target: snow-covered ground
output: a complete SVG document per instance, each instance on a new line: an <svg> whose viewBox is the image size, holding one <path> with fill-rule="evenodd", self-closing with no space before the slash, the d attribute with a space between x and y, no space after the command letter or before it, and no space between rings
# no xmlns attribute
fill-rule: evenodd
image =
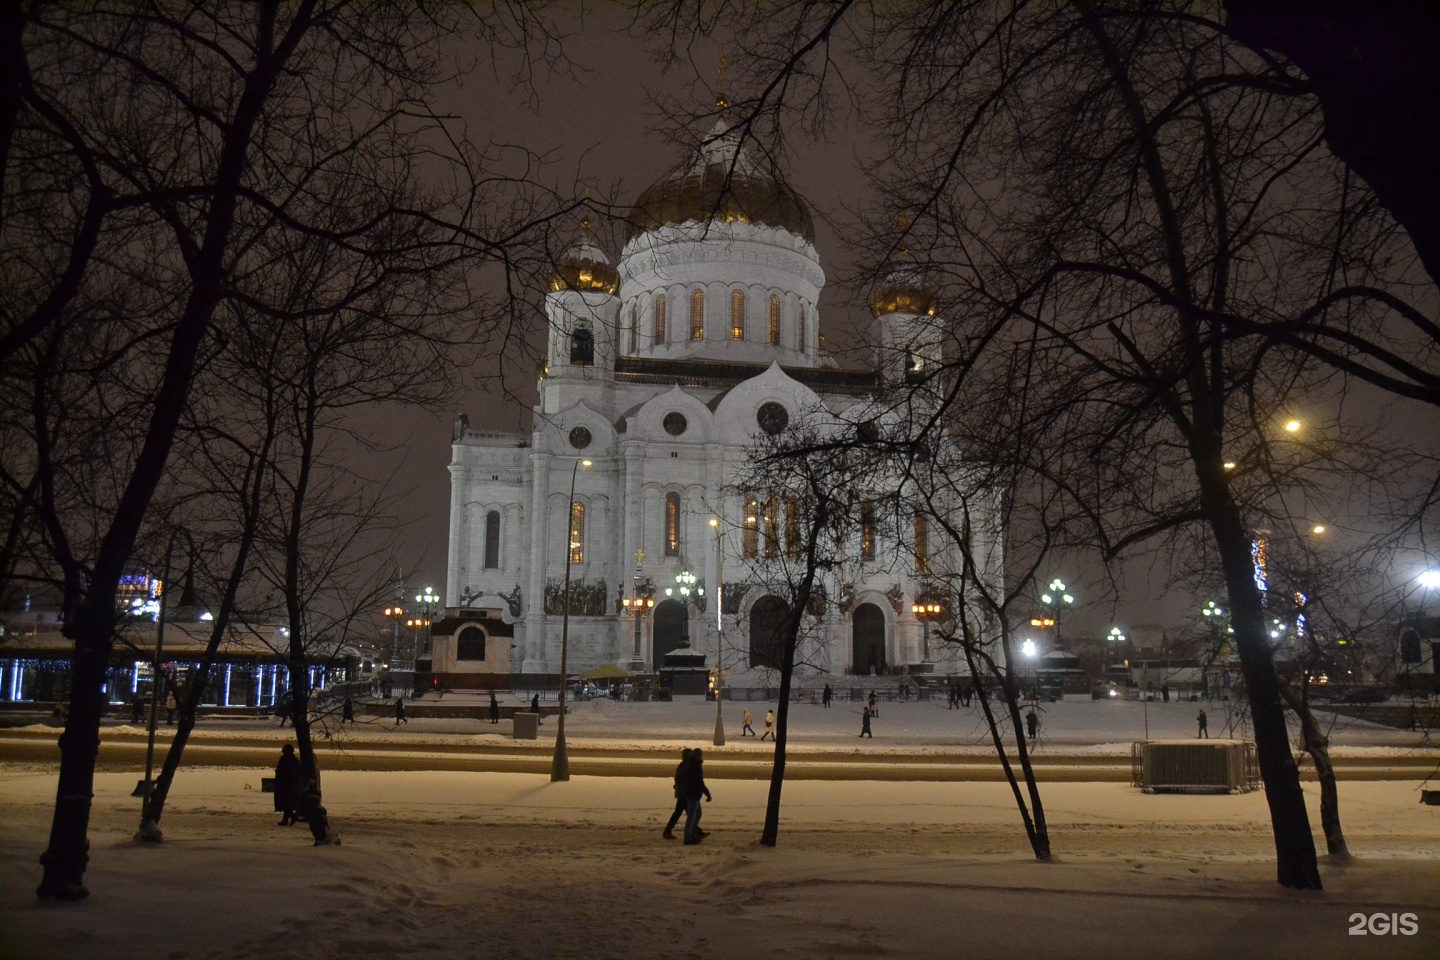
<svg viewBox="0 0 1440 960"><path fill-rule="evenodd" d="M713 836L689 850L658 835L672 803L667 777L578 777L564 784L530 773L328 771L325 798L344 844L315 849L304 827L278 829L256 767L182 769L171 795L164 846L135 844L134 771L97 775L87 902L37 902L33 895L54 796L53 770L10 762L0 778L0 956L8 958L150 958L667 957L785 958L815 957L1436 958L1440 953L1440 810L1418 802L1422 779L1342 783L1341 811L1355 861L1346 866L1322 864L1323 893L1289 892L1276 884L1264 793L1235 796L1148 796L1122 782L1047 782L1041 786L1056 862L1034 863L1005 784L857 780L787 782L778 847L758 846L768 783L715 778L704 823ZM858 742L853 705L796 709L795 748L912 752L984 746L973 720L937 704L883 704L874 742ZM738 737L738 705L726 704L730 744L710 748L715 707L703 703L630 704L581 703L567 723L572 742L653 748L673 742L705 745L709 757L771 749ZM1047 707L1039 752L1078 753L1143 737L1141 704L1068 702ZM340 736L413 741L509 740L470 721L420 720L397 732L376 722ZM1334 732L1338 750L1429 756L1436 750L1415 734L1348 722ZM1152 738L1193 736L1194 704L1149 708ZM1351 933L1376 914L1413 914L1416 933ZM207 736L279 740L288 732L251 723L224 730L217 721ZM1216 708L1209 705L1212 735L1225 732ZM1317 833L1319 796L1306 784Z"/></svg>

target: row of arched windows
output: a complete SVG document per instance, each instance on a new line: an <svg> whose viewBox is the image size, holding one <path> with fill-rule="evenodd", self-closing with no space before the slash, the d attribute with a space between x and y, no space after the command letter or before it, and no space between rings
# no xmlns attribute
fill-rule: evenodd
<svg viewBox="0 0 1440 960"><path fill-rule="evenodd" d="M742 290L733 290L730 295L730 340L743 341L754 339L752 331L748 329L746 293ZM704 310L705 292L697 289L690 293L688 337L692 342L705 340ZM654 301L653 324L653 344L670 343L669 334L668 300L666 294L657 294ZM781 321L782 305L780 296L772 294L768 298L766 341L773 346L781 346ZM629 349L632 354L640 348L639 305L632 303L629 315ZM797 309L797 349L804 349L808 338L806 307L802 302Z"/></svg>

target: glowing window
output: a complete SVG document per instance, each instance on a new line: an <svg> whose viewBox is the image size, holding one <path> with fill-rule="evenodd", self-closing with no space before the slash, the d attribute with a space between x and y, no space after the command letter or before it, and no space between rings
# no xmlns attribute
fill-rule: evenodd
<svg viewBox="0 0 1440 960"><path fill-rule="evenodd" d="M704 292L696 289L690 296L690 340L699 341L704 339Z"/></svg>
<svg viewBox="0 0 1440 960"><path fill-rule="evenodd" d="M585 558L585 507L583 503L576 502L572 504L570 522L569 540L570 558L570 563L583 563Z"/></svg>
<svg viewBox="0 0 1440 960"><path fill-rule="evenodd" d="M930 574L930 559L928 549L928 527L926 517L921 512L916 512L914 519L914 572L922 574Z"/></svg>
<svg viewBox="0 0 1440 960"><path fill-rule="evenodd" d="M752 558L757 557L758 547L758 538L759 506L757 497L753 494L745 494L745 509L743 535L743 552L745 557Z"/></svg>
<svg viewBox="0 0 1440 960"><path fill-rule="evenodd" d="M768 324L768 337L770 345L780 345L780 298L774 294L769 297Z"/></svg>
<svg viewBox="0 0 1440 960"><path fill-rule="evenodd" d="M873 502L865 501L860 504L860 553L863 560L873 560L875 556L875 508Z"/></svg>
<svg viewBox="0 0 1440 960"><path fill-rule="evenodd" d="M745 340L745 296L743 291L736 290L731 293L731 340Z"/></svg>
<svg viewBox="0 0 1440 960"><path fill-rule="evenodd" d="M800 506L797 498L788 498L785 502L785 532L786 554L787 558L793 560L799 559L801 551Z"/></svg>
<svg viewBox="0 0 1440 960"><path fill-rule="evenodd" d="M772 494L766 498L764 506L764 522L765 554L766 558L776 558L779 554L780 532L779 504L777 498Z"/></svg>
<svg viewBox="0 0 1440 960"><path fill-rule="evenodd" d="M680 498L678 493L671 492L666 494L664 522L665 534L664 551L666 556L678 556L680 552Z"/></svg>
<svg viewBox="0 0 1440 960"><path fill-rule="evenodd" d="M656 296L655 301L654 332L654 340L656 345L665 344L667 336L667 301L665 295L661 294Z"/></svg>

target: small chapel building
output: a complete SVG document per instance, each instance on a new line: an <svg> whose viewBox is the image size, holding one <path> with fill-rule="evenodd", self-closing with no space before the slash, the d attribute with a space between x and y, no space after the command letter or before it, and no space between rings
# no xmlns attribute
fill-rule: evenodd
<svg viewBox="0 0 1440 960"><path fill-rule="evenodd" d="M432 633L434 677L449 689L554 683L560 672L566 577L570 584L567 672L574 677L606 664L641 672L657 671L676 648L725 671L730 685L762 684L776 664L773 637L787 600L765 584L756 567L782 537L784 504L737 486L757 437L780 434L804 417L852 418L889 388L915 382L941 359L933 296L901 276L874 293L873 367L844 370L825 354L818 303L825 280L808 206L780 177L762 169L722 123L696 152L643 192L635 203L617 264L587 234L556 265L546 300L548 348L529 435L472 430L462 416L453 435L446 611ZM962 656L938 643L915 612L945 549L919 516L885 534L858 524L844 564L828 575L800 675L831 676L966 672Z"/></svg>

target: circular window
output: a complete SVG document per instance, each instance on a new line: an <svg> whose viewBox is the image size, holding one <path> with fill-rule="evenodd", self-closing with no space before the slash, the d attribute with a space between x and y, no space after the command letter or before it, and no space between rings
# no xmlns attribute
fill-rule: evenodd
<svg viewBox="0 0 1440 960"><path fill-rule="evenodd" d="M762 405L757 412L757 423L764 432L771 435L776 435L785 429L788 424L789 416L787 411L781 404L772 401Z"/></svg>
<svg viewBox="0 0 1440 960"><path fill-rule="evenodd" d="M670 412L663 417L662 425L664 429L669 435L676 436L682 435L686 430L688 426L688 422L684 415L678 412Z"/></svg>
<svg viewBox="0 0 1440 960"><path fill-rule="evenodd" d="M577 449L583 449L589 446L592 440L592 436L589 430L582 426L577 426L570 431L568 438L571 446Z"/></svg>

